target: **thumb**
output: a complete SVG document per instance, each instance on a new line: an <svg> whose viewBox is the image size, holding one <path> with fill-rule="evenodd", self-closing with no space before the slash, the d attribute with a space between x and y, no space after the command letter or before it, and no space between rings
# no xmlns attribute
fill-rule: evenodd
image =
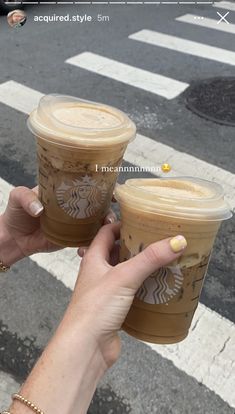
<svg viewBox="0 0 235 414"><path fill-rule="evenodd" d="M9 198L8 207L11 209L18 209L22 208L30 215L34 217L35 217L39 216L42 212L43 210L43 206L39 200L36 193L32 190L26 187L20 186L21 187L17 187L11 191Z"/></svg>
<svg viewBox="0 0 235 414"><path fill-rule="evenodd" d="M119 276L118 279L122 285L128 288L136 290L140 287L146 278L161 267L169 264L176 259L181 256L187 246L187 242L183 235L179 235L169 239L165 239L157 242L150 245L146 248L140 253L134 257L123 263L121 263L116 267Z"/></svg>

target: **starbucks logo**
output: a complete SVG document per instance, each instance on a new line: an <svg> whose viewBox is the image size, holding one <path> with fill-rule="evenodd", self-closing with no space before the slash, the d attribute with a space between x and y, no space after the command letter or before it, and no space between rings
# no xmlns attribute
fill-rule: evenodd
<svg viewBox="0 0 235 414"><path fill-rule="evenodd" d="M107 192L107 187L104 183L100 184L97 180L93 179L87 175L86 176L72 181L69 183L68 181L64 182L57 188L56 193L57 201L59 206L63 209L65 213L76 219L83 219L89 217L95 216L102 206L106 198Z"/></svg>
<svg viewBox="0 0 235 414"><path fill-rule="evenodd" d="M168 267L160 268L157 272L153 273L143 284L136 293L136 297L140 300L150 304L165 304L169 302L172 298L178 294L183 283L184 278L179 266L170 266Z"/></svg>

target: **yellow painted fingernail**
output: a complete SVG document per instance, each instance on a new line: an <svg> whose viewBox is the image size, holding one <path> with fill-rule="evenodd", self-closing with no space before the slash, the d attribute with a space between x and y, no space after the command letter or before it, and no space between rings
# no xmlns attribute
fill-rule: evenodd
<svg viewBox="0 0 235 414"><path fill-rule="evenodd" d="M171 248L174 253L177 253L185 249L187 245L187 242L183 235L178 235L170 240L170 244Z"/></svg>

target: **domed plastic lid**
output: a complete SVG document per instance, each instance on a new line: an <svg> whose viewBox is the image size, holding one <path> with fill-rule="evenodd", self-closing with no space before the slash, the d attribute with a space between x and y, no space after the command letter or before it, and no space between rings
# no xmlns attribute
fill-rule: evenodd
<svg viewBox="0 0 235 414"><path fill-rule="evenodd" d="M31 113L28 122L28 126L32 133L35 135L57 144L72 146L91 146L100 147L113 145L127 142L134 139L136 131L135 124L121 111L112 107L94 102L86 101L73 97L54 94L44 96L40 101L38 108Z"/></svg>
<svg viewBox="0 0 235 414"><path fill-rule="evenodd" d="M179 177L177 178L131 179L126 181L124 185L117 185L115 192L116 199L122 204L138 210L153 213L160 214L165 216L176 217L195 220L218 221L224 220L233 217L228 205L225 201L222 187L219 184L198 178L188 177Z"/></svg>

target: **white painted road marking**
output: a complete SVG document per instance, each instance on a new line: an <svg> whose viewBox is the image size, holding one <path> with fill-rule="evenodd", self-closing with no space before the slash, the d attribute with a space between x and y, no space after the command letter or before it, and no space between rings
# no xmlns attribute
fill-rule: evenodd
<svg viewBox="0 0 235 414"><path fill-rule="evenodd" d="M233 2L224 1L218 2L215 1L213 5L213 7L219 8L232 11L235 11L235 3Z"/></svg>
<svg viewBox="0 0 235 414"><path fill-rule="evenodd" d="M142 30L129 36L129 38L135 40L156 46L166 48L174 51L191 55L198 57L207 59L231 65L235 65L235 52L225 49L223 49L196 42L173 36L150 30Z"/></svg>
<svg viewBox="0 0 235 414"><path fill-rule="evenodd" d="M115 80L161 96L167 99L173 99L183 92L189 85L186 83L176 80L126 64L89 52L85 52L65 60L68 63L78 67Z"/></svg>
<svg viewBox="0 0 235 414"><path fill-rule="evenodd" d="M172 171L167 176L187 175L196 176L218 182L223 186L226 197L233 210L235 207L235 175L225 170L215 166L197 158L182 152L178 151L171 147L141 135L137 135L137 138L129 145L124 158L127 161L137 166L143 167L161 165L168 162L172 167ZM36 107L40 98L43 94L33 89L27 88L19 83L13 81L9 81L0 85L0 102L20 111L27 114ZM157 175L165 176L165 173L157 173ZM15 99L15 96L20 97L20 100ZM7 93L9 87L10 93Z"/></svg>
<svg viewBox="0 0 235 414"><path fill-rule="evenodd" d="M162 345L148 344L152 349L156 351L162 356L172 361L176 367L180 369L196 379L217 394L232 407L235 407L235 377L234 373L235 355L235 325L231 322L221 316L200 303L193 320L193 324L188 337L183 342L172 345Z"/></svg>
<svg viewBox="0 0 235 414"><path fill-rule="evenodd" d="M0 102L1 102L21 112L27 113L27 114L31 112L37 106L40 99L43 95L39 92L23 85L11 80L4 83L0 84Z"/></svg>
<svg viewBox="0 0 235 414"><path fill-rule="evenodd" d="M176 367L195 378L217 394L231 406L235 406L235 397L233 391L235 388L235 377L232 373L235 363L235 325L214 311L199 303L198 309L195 314L190 335L184 342L174 345L159 345L147 344L154 350L164 357L172 361ZM77 276L79 267L79 259L74 248L66 248L66 249L53 253L48 254L44 253L34 254L30 259L37 263L41 267L61 281L69 288L73 290ZM0 188L3 194L3 203L0 207L0 213L4 211L10 190L14 187L0 178Z"/></svg>
<svg viewBox="0 0 235 414"><path fill-rule="evenodd" d="M222 23L218 24L218 20L207 18L200 19L200 16L198 16L191 14L187 14L176 18L175 20L180 22L187 23L210 29L212 29L228 33L235 34L235 24L231 24Z"/></svg>

